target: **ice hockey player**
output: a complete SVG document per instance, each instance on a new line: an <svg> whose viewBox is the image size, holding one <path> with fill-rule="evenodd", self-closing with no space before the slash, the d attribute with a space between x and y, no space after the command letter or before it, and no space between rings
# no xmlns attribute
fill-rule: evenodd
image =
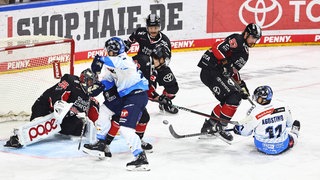
<svg viewBox="0 0 320 180"><path fill-rule="evenodd" d="M91 150L95 149L100 147L95 144L84 144L84 148L83 151L94 156L98 156L102 160L104 157L111 158L112 156L109 146L117 134L120 127L119 123L122 107L122 102L120 97L117 91L117 87L114 84L104 80L99 84L99 88L96 89L94 93L96 96L103 92L104 100L99 110L100 114L98 119L95 123L97 130L97 138L100 142L101 148L103 151L104 148L104 155L102 151L96 153L91 154ZM141 145L142 149L146 152L152 152L153 146L149 143L142 140L147 126L147 124L150 118L148 117L141 117L136 127L136 134L140 137L141 141ZM102 58L98 54L95 58ZM147 115L149 113L142 113ZM104 146L101 142L104 142Z"/></svg>
<svg viewBox="0 0 320 180"><path fill-rule="evenodd" d="M99 115L99 104L95 99L90 96L94 83L96 79L94 73L89 69L82 71L79 77L75 75L65 74L58 83L45 91L35 102L32 107L32 112L30 122L23 125L13 133L16 133L6 142L5 146L19 148L25 145L29 145L58 133L65 135L69 135L80 136L83 128L84 121L86 116L93 122L97 120ZM91 123L87 123L88 126Z"/></svg>
<svg viewBox="0 0 320 180"><path fill-rule="evenodd" d="M281 153L293 147L297 142L298 137L300 128L300 123L297 119L293 121L290 109L288 106L280 102L272 100L273 94L271 87L267 86L260 86L255 89L252 98L253 101L257 102L257 106L250 112L248 112L249 115L243 120L243 124L234 126L234 133L240 135L244 136L248 136L253 134L254 138L254 143L257 149L261 152L271 155L276 155Z"/></svg>
<svg viewBox="0 0 320 180"><path fill-rule="evenodd" d="M106 41L105 46L108 56L93 59L91 67L94 73L98 74L100 82L105 81L110 84L115 84L121 101L121 113L119 121L120 128L119 131L121 135L125 138L135 159L135 160L126 164L127 170L150 170L148 166L148 161L145 153L141 146L141 141L139 137L136 133L136 127L141 115L147 104L148 100L147 89L148 91L148 81L143 76L140 70L137 70L137 67L133 60L125 51L125 45L121 38L113 37ZM104 150L107 146L105 140L101 139L97 143L90 146L85 147L88 154L98 153L103 156Z"/></svg>
<svg viewBox="0 0 320 180"><path fill-rule="evenodd" d="M150 59L151 54L154 53L155 48L167 47L165 58L165 63L162 63L160 67L164 65L165 69L161 74L160 78L169 78L167 79L162 79L166 81L169 80L174 80L168 84L175 84L176 81L170 68L168 68L170 62L171 56L171 43L169 39L161 30L161 24L159 16L155 14L149 14L146 20L146 27L141 27L131 34L128 39L125 43L126 44L126 48L128 51L133 43L139 43L139 50L137 55L133 56L133 60L137 62L138 66L148 81L151 77L155 77L151 75L153 72L152 67L152 59ZM169 105L168 103L160 103L159 106L160 110L164 110L175 115L178 111L178 109ZM177 89L172 93L164 91L160 97L165 99L159 102L165 102L165 100L170 100L174 97L178 90ZM162 43L162 46L158 45ZM176 88L178 87L177 83L176 86Z"/></svg>
<svg viewBox="0 0 320 180"><path fill-rule="evenodd" d="M148 95L152 100L160 102L160 106L163 106L163 108L170 108L171 100L175 95L178 90L178 86L175 78L169 67L165 66L165 59L169 54L169 48L162 44L158 44L151 54L154 64L152 72L152 78L150 78L150 74L146 74L149 76L149 88ZM122 108L118 109L121 101L116 88L113 83L109 83L108 81L102 81L101 84L100 92L96 91L96 95L103 91L104 98L105 100L103 104L100 108L100 114L99 118L95 123L98 128L98 139L105 141L106 146L104 155L107 157L111 157L111 153L108 147L116 135L118 131L119 127L119 121L120 115ZM147 109L144 109L141 117L136 127L136 133L140 137L141 141L141 146L144 151L148 152L152 152L153 146L149 143L142 140L148 123L150 119ZM155 90L158 84L164 86L164 93L166 93L166 96L160 96ZM88 153L88 149L92 149L92 145L86 143L84 151ZM102 58L98 54L95 58ZM106 119L110 119L111 116L111 125L110 121L106 121ZM103 156L103 153L100 154Z"/></svg>
<svg viewBox="0 0 320 180"><path fill-rule="evenodd" d="M239 71L247 62L249 55L249 51L248 47L254 47L256 43L260 38L262 34L261 29L257 24L251 23L247 25L242 34L232 34L223 41L217 42L208 50L203 55L198 65L201 69L200 76L201 81L212 91L216 98L220 103L213 108L211 116L229 120L233 117L242 99L247 99L249 95L249 92L244 81L240 77ZM224 131L227 125L227 123L218 122L210 118L204 122L201 132L215 133L211 129L218 123L222 124L223 129L217 134L229 141L233 141L233 137L230 132ZM235 84L235 82L239 84L242 89L241 92Z"/></svg>

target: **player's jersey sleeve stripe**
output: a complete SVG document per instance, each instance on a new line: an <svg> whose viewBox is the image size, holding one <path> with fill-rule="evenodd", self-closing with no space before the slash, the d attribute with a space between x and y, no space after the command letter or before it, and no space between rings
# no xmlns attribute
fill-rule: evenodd
<svg viewBox="0 0 320 180"><path fill-rule="evenodd" d="M225 41L221 41L220 43L215 43L212 47L212 51L215 57L219 60L226 58L225 57L223 53L219 50L219 46Z"/></svg>

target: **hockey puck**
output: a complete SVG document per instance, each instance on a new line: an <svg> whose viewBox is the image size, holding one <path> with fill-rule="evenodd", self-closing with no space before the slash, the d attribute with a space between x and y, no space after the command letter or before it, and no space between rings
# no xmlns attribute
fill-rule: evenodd
<svg viewBox="0 0 320 180"><path fill-rule="evenodd" d="M166 120L163 120L163 124L167 125L168 124L170 123Z"/></svg>

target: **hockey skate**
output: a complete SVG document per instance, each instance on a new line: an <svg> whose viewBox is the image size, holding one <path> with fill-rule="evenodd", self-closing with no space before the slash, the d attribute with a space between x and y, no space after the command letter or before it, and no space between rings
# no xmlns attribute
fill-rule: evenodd
<svg viewBox="0 0 320 180"><path fill-rule="evenodd" d="M127 170L132 171L148 171L150 170L148 160L147 162L147 158L145 153L144 151L142 152L137 156L135 160L128 163L127 164L126 166Z"/></svg>
<svg viewBox="0 0 320 180"><path fill-rule="evenodd" d="M17 135L13 135L15 136L11 136L9 140L8 140L4 146L7 147L21 148L22 146L19 141L19 139Z"/></svg>
<svg viewBox="0 0 320 180"><path fill-rule="evenodd" d="M145 152L152 153L153 151L153 146L149 143L142 140L141 141L141 147Z"/></svg>
<svg viewBox="0 0 320 180"><path fill-rule="evenodd" d="M227 131L223 130L226 129L226 126L222 126L222 129L219 133L219 135L227 141L230 142L233 140L233 137L231 133Z"/></svg>
<svg viewBox="0 0 320 180"><path fill-rule="evenodd" d="M113 156L112 155L110 151L109 146L103 141L99 140L97 143L93 144L84 144L83 151L84 152L92 156L99 157L97 158L101 159L101 160L106 158L109 159Z"/></svg>
<svg viewBox="0 0 320 180"><path fill-rule="evenodd" d="M290 132L297 135L297 138L299 136L300 126L300 121L296 120L293 122L293 124Z"/></svg>
<svg viewBox="0 0 320 180"><path fill-rule="evenodd" d="M205 139L206 137L210 137L215 136L228 143L229 145L233 138L233 137L231 133L227 131L223 130L226 129L226 126L223 126L221 123L211 119L206 119L204 123L202 128L201 129L201 133L208 133L200 137L200 139Z"/></svg>
<svg viewBox="0 0 320 180"><path fill-rule="evenodd" d="M213 127L216 122L213 121L215 120L209 119L205 119L205 121L201 129L201 133L206 133L211 134L216 133L213 131Z"/></svg>

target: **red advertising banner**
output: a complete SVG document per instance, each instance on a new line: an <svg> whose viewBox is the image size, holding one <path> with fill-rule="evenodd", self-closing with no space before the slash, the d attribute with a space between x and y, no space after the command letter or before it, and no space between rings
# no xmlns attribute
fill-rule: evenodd
<svg viewBox="0 0 320 180"><path fill-rule="evenodd" d="M320 35L308 34L306 35L278 35L262 36L257 45L258 46L268 46L286 44L311 44L320 43ZM212 38L208 39L194 39L186 40L172 41L171 44L172 50L175 51L191 50L198 49L206 49L210 47L217 41L223 40L225 38ZM97 50L85 51L76 53L76 60L82 60L93 59L96 54L102 55L106 55L103 49L99 49ZM138 44L133 44L128 52L128 54L135 54L138 52L139 46Z"/></svg>
<svg viewBox="0 0 320 180"><path fill-rule="evenodd" d="M208 0L207 13L207 33L227 32L242 31L247 24L253 22L261 26L263 30L285 30L314 29L320 29L320 0L246 0L228 0L220 1Z"/></svg>

